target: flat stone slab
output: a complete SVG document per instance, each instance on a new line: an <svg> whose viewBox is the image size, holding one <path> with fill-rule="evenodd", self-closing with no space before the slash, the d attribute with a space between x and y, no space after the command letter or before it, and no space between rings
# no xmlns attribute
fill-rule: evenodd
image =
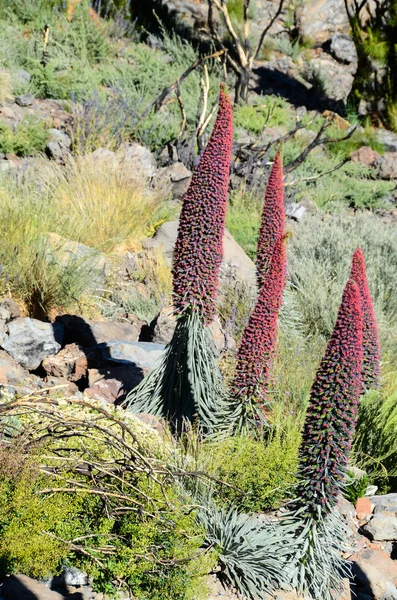
<svg viewBox="0 0 397 600"><path fill-rule="evenodd" d="M126 364L132 364L143 370L152 370L155 364L162 356L164 352L165 346L162 344L147 342L136 342L114 341L108 343L103 347L102 354L104 359Z"/></svg>

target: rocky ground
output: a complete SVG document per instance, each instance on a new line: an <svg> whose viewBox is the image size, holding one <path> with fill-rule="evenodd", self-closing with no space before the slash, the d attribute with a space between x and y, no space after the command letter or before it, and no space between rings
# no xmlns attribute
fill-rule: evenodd
<svg viewBox="0 0 397 600"><path fill-rule="evenodd" d="M350 527L352 539L352 551L346 558L352 562L352 578L350 582L346 581L346 590L338 600L397 600L397 562L396 558L397 540L397 494L388 494L382 496L360 497L355 507L344 499L341 505L341 510ZM73 600L108 600L106 594L94 592L85 573L77 569L66 567L61 575L45 582L39 582L21 574L8 577L2 583L0 600ZM216 576L211 575L204 584L210 591L207 600L245 600L237 594L224 588ZM295 592L286 590L277 593L273 600L305 600L298 597ZM126 600L130 597L122 594L118 600Z"/></svg>

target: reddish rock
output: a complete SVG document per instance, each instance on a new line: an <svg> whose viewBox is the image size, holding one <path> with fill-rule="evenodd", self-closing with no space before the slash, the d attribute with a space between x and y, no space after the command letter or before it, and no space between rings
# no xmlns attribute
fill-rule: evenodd
<svg viewBox="0 0 397 600"><path fill-rule="evenodd" d="M57 378L64 378L72 382L77 382L86 377L88 368L88 359L83 349L76 344L69 344L56 355L49 356L43 360L42 366L48 375Z"/></svg>
<svg viewBox="0 0 397 600"><path fill-rule="evenodd" d="M88 372L88 380L89 388L85 390L85 393L91 396L101 397L112 403L124 399L127 393L139 384L146 372L143 370L131 364L97 369L90 369Z"/></svg>
<svg viewBox="0 0 397 600"><path fill-rule="evenodd" d="M362 497L357 500L356 504L356 508L357 518L360 520L366 519L368 515L371 515L373 511L373 507L368 497Z"/></svg>
<svg viewBox="0 0 397 600"><path fill-rule="evenodd" d="M380 157L380 154L368 146L364 146L350 154L350 158L352 162L360 163L368 167L372 167Z"/></svg>
<svg viewBox="0 0 397 600"><path fill-rule="evenodd" d="M355 578L355 586L354 591L357 593L364 593L377 600L383 600L388 597L392 598L397 596L391 595L397 592L395 587L397 583L397 561L392 560L387 553L381 550L368 548L352 557L352 567Z"/></svg>
<svg viewBox="0 0 397 600"><path fill-rule="evenodd" d="M64 600L64 596L47 588L45 584L30 578L24 575L19 574L6 577L2 586L2 598L5 600Z"/></svg>
<svg viewBox="0 0 397 600"><path fill-rule="evenodd" d="M100 397L111 403L114 403L120 395L120 391L122 387L122 383L116 379L103 379L96 382L90 387L85 390L85 394L91 397L96 398Z"/></svg>

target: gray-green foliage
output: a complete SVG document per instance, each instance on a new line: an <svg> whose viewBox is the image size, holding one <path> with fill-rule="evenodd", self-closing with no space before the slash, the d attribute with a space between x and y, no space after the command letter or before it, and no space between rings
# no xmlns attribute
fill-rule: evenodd
<svg viewBox="0 0 397 600"><path fill-rule="evenodd" d="M314 600L336 600L344 590L343 577L348 577L350 573L349 563L342 558L342 553L347 550L348 531L341 515L338 510L334 510L326 517L318 520L302 516L302 508L284 519L280 525L287 530L283 542L287 554L284 574L284 582L288 580L292 587L302 594Z"/></svg>
<svg viewBox="0 0 397 600"><path fill-rule="evenodd" d="M198 516L199 520L204 526L208 543L215 546L222 569L222 573L228 583L237 588L239 592L255 600L263 597L264 592L268 593L275 589L282 578L285 566L283 560L286 550L283 546L283 530L256 517L238 513L235 509L225 510L219 510L213 505L209 504L207 508L201 510Z"/></svg>
<svg viewBox="0 0 397 600"><path fill-rule="evenodd" d="M368 392L361 400L353 449L356 462L364 467L380 488L396 490L397 478L397 393L395 385L396 381L395 373L389 376L390 381L386 382L382 390Z"/></svg>
<svg viewBox="0 0 397 600"><path fill-rule="evenodd" d="M394 226L371 214L321 216L317 214L306 218L295 231L288 244L289 285L295 296L296 305L302 318L302 322L306 335L311 336L318 334L328 339L332 331L337 310L338 298L345 282L349 275L352 254L358 246L362 248L366 259L368 281L373 298L383 344L383 351L395 349L395 340L391 331L396 326L397 312L397 297L394 292L397 285L397 234Z"/></svg>

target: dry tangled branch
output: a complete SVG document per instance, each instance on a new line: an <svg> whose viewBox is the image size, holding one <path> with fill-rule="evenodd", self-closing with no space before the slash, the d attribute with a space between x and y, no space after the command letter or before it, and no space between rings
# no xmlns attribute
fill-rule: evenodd
<svg viewBox="0 0 397 600"><path fill-rule="evenodd" d="M235 97L236 102L240 99L246 101L248 96L249 84L255 62L258 58L266 36L283 11L285 0L279 0L276 10L263 30L256 45L252 47L250 39L250 21L249 12L251 0L244 0L243 11L243 25L241 35L234 26L228 9L226 0L208 0L208 33L216 45L217 49L227 51L224 40L220 36L217 25L214 18L214 6L222 19L232 42L231 52L226 52L226 59L229 65L237 76L237 81Z"/></svg>

